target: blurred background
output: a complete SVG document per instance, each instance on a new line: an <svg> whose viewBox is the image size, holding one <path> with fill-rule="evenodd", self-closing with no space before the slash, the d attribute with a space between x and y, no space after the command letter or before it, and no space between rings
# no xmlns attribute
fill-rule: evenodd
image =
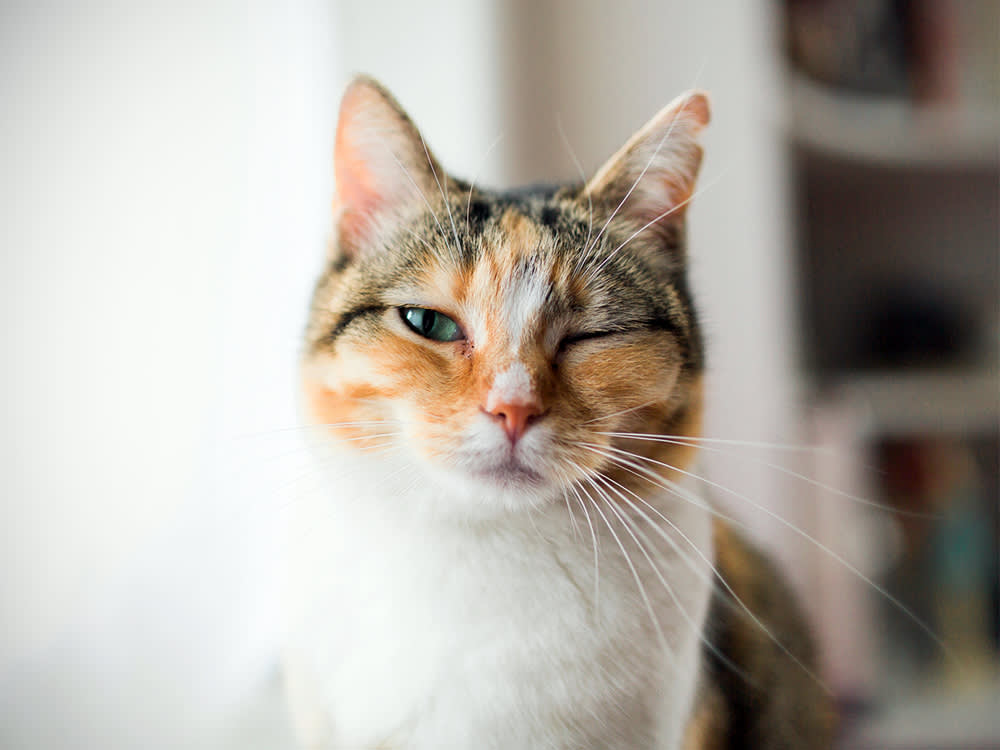
<svg viewBox="0 0 1000 750"><path fill-rule="evenodd" d="M704 472L735 492L718 496L786 566L816 625L823 650L823 676L842 708L841 748L896 749L1000 747L998 629L998 502L1000 158L1000 4L994 0L748 0L744 2L288 0L63 3L5 2L0 10L0 89L7 113L0 123L4 413L0 569L0 745L6 748L286 747L276 665L282 509L313 486L294 428L298 336L329 231L333 134L339 94L354 71L372 73L394 91L449 170L495 187L588 175L660 107L686 88L707 88L714 102L699 190L690 213L691 270L710 352L708 435L742 442L704 455Z"/></svg>

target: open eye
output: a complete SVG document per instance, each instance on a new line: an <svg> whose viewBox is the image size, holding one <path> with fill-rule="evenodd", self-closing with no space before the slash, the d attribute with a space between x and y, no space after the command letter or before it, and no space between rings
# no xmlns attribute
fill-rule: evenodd
<svg viewBox="0 0 1000 750"><path fill-rule="evenodd" d="M403 307L399 309L400 315L406 325L416 333L424 337L435 341L448 342L464 340L465 336L458 324L446 315L437 311L418 307Z"/></svg>

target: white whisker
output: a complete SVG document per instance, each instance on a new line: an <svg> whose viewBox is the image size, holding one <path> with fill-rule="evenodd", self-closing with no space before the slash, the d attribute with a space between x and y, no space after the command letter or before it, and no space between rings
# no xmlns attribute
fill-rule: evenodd
<svg viewBox="0 0 1000 750"><path fill-rule="evenodd" d="M580 531L575 514L572 509L570 502L568 489L565 486L562 491L563 500L564 500L573 531L574 540L580 538ZM566 481L564 477L562 481Z"/></svg>
<svg viewBox="0 0 1000 750"><path fill-rule="evenodd" d="M234 436L233 440L246 440L261 437L265 437L284 433L301 432L306 430L322 428L366 426L371 426L387 424L395 420L356 420L351 421L324 423L312 423L271 429L257 432L245 433Z"/></svg>
<svg viewBox="0 0 1000 750"><path fill-rule="evenodd" d="M632 574L651 620L664 653L673 656L673 651L668 644L660 623L654 611L650 600L640 577L628 553L611 523L596 501L591 498L595 509L604 521L608 529L622 553L628 567ZM589 476L586 483L595 490L601 498L611 506L611 501L606 492L595 483Z"/></svg>
<svg viewBox="0 0 1000 750"><path fill-rule="evenodd" d="M681 437L677 438L650 435L632 434L617 434L617 436L639 441L647 441L691 447L698 447L703 451L712 452L753 462L809 484L832 494L840 496L859 504L877 509L881 511L905 516L930 520L941 519L939 514L910 511L855 495L778 464L718 447L700 446L693 440ZM615 433L598 433L606 435L615 435Z"/></svg>
<svg viewBox="0 0 1000 750"><path fill-rule="evenodd" d="M705 563L712 572L712 576L706 573L702 579L711 583L716 580L739 607L770 640L822 689L828 694L833 695L831 688L824 682L784 645L745 603L736 593L714 563L704 553L677 525L658 509L638 494L608 476L605 480L612 483L631 495L669 525ZM627 503L664 539L688 562L691 569L700 575L701 571L681 549L674 539L665 533L661 527L640 508L626 498L621 498Z"/></svg>
<svg viewBox="0 0 1000 750"><path fill-rule="evenodd" d="M586 426L601 421L610 419L637 411L662 401L662 398L656 398L635 406L628 408L603 416L592 419L582 423L581 426ZM609 433L601 432L596 434L609 435L616 435L619 433Z"/></svg>
<svg viewBox="0 0 1000 750"><path fill-rule="evenodd" d="M462 243L458 236L457 227L455 223L447 190L447 180L445 180L445 187L443 187L426 144L422 136L420 136L421 143L429 166L445 205L449 220L451 224L456 244L456 251L457 255L453 255L453 259L458 266L460 264Z"/></svg>
<svg viewBox="0 0 1000 750"><path fill-rule="evenodd" d="M442 237L447 238L447 235L436 213L433 209L427 197L414 180L409 171L387 144L386 148L393 159L402 171L412 186L422 199L433 219Z"/></svg>
<svg viewBox="0 0 1000 750"><path fill-rule="evenodd" d="M684 207L696 197L699 196L711 188L722 177L718 177L694 192L686 198L648 222L639 229L634 232L623 242L619 245L609 254L594 268L588 272L587 280L592 281L603 268L626 246L631 242L640 234L653 225Z"/></svg>
<svg viewBox="0 0 1000 750"><path fill-rule="evenodd" d="M591 535L594 557L594 605L595 617L599 611L600 578L599 563L599 551L598 538L588 510L579 490L575 482L568 487L574 494L579 504L585 515ZM579 472L579 467L574 464L573 465Z"/></svg>
<svg viewBox="0 0 1000 750"><path fill-rule="evenodd" d="M660 139L655 149L640 173L619 203L605 222L594 239L593 244L585 251L588 252L594 248L597 244L612 221L629 198L659 154L662 147L672 133L679 117L675 115L666 131ZM686 105L690 98L691 92L689 92L685 98L680 108L681 110Z"/></svg>
<svg viewBox="0 0 1000 750"><path fill-rule="evenodd" d="M653 546L649 538L627 514L614 508L613 503L611 509L623 522L624 526L643 554L657 578L661 583L684 620L707 648L724 664L731 669L738 675L749 681L749 677L711 642L704 633L702 625L695 622L659 569L653 561L643 544L634 533L638 533L645 541L646 546ZM608 485L631 509L638 510L622 493L612 486ZM663 536L669 540L674 550L679 548L663 531ZM604 476L598 475L594 479L601 480L607 480ZM659 530L647 517L648 522ZM694 565L688 564L694 570Z"/></svg>
<svg viewBox="0 0 1000 750"><path fill-rule="evenodd" d="M682 440L699 443L709 443L779 450L792 452L829 453L837 453L832 449L825 446L793 444L761 441L755 441L697 436L667 435L656 435L648 433L622 432L608 432L598 432L597 434L614 437L642 439L661 438L675 440Z"/></svg>
<svg viewBox="0 0 1000 750"><path fill-rule="evenodd" d="M587 195L588 203L588 234L584 244L584 250L576 260L573 271L575 274L579 272L582 260L586 257L586 250L590 245L593 227L593 198L589 191L585 190L586 186L586 176L580 162L571 146L563 128L560 118L557 115L557 129L561 139L579 174L583 187Z"/></svg>
<svg viewBox="0 0 1000 750"><path fill-rule="evenodd" d="M861 571L838 553L805 531L768 508L744 494L708 479L651 458L645 457L615 448L609 448L609 450L636 458L640 460L655 464L697 480L722 491L745 502L808 541L847 569L881 595L909 619L937 645L944 653L953 658L952 650L914 613L886 589Z"/></svg>
<svg viewBox="0 0 1000 750"><path fill-rule="evenodd" d="M503 138L505 134L499 133L488 148L481 161L470 184L467 198L466 217L466 225L469 226L470 222L470 218L471 202L474 191L475 185L478 180L479 175L483 168L489 156L493 150Z"/></svg>

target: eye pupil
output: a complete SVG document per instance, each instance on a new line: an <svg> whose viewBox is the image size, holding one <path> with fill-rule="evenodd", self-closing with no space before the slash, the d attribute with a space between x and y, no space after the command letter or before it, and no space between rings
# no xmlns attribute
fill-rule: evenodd
<svg viewBox="0 0 1000 750"><path fill-rule="evenodd" d="M437 322L437 313L433 311L423 311L423 315L421 317L421 331L424 335L429 337L434 329Z"/></svg>

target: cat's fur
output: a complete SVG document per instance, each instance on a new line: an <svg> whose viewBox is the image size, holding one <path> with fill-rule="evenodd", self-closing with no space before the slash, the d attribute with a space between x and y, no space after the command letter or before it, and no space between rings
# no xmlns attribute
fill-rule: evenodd
<svg viewBox="0 0 1000 750"><path fill-rule="evenodd" d="M709 119L707 99L697 92L681 97L654 117L585 185L502 193L476 188L444 173L405 114L378 83L359 77L344 94L336 143L336 229L329 262L316 288L303 361L304 403L313 432L323 487L296 504L287 660L291 705L301 742L308 748L506 749L561 748L629 749L818 748L829 746L828 706L805 667L813 656L797 607L770 565L680 484L695 455L692 445L624 438L607 432L696 437L702 410L703 349L685 275L684 215L702 154L696 138ZM441 311L461 327L458 341L431 340L405 324L400 307ZM713 579L712 560L728 585Z"/></svg>

